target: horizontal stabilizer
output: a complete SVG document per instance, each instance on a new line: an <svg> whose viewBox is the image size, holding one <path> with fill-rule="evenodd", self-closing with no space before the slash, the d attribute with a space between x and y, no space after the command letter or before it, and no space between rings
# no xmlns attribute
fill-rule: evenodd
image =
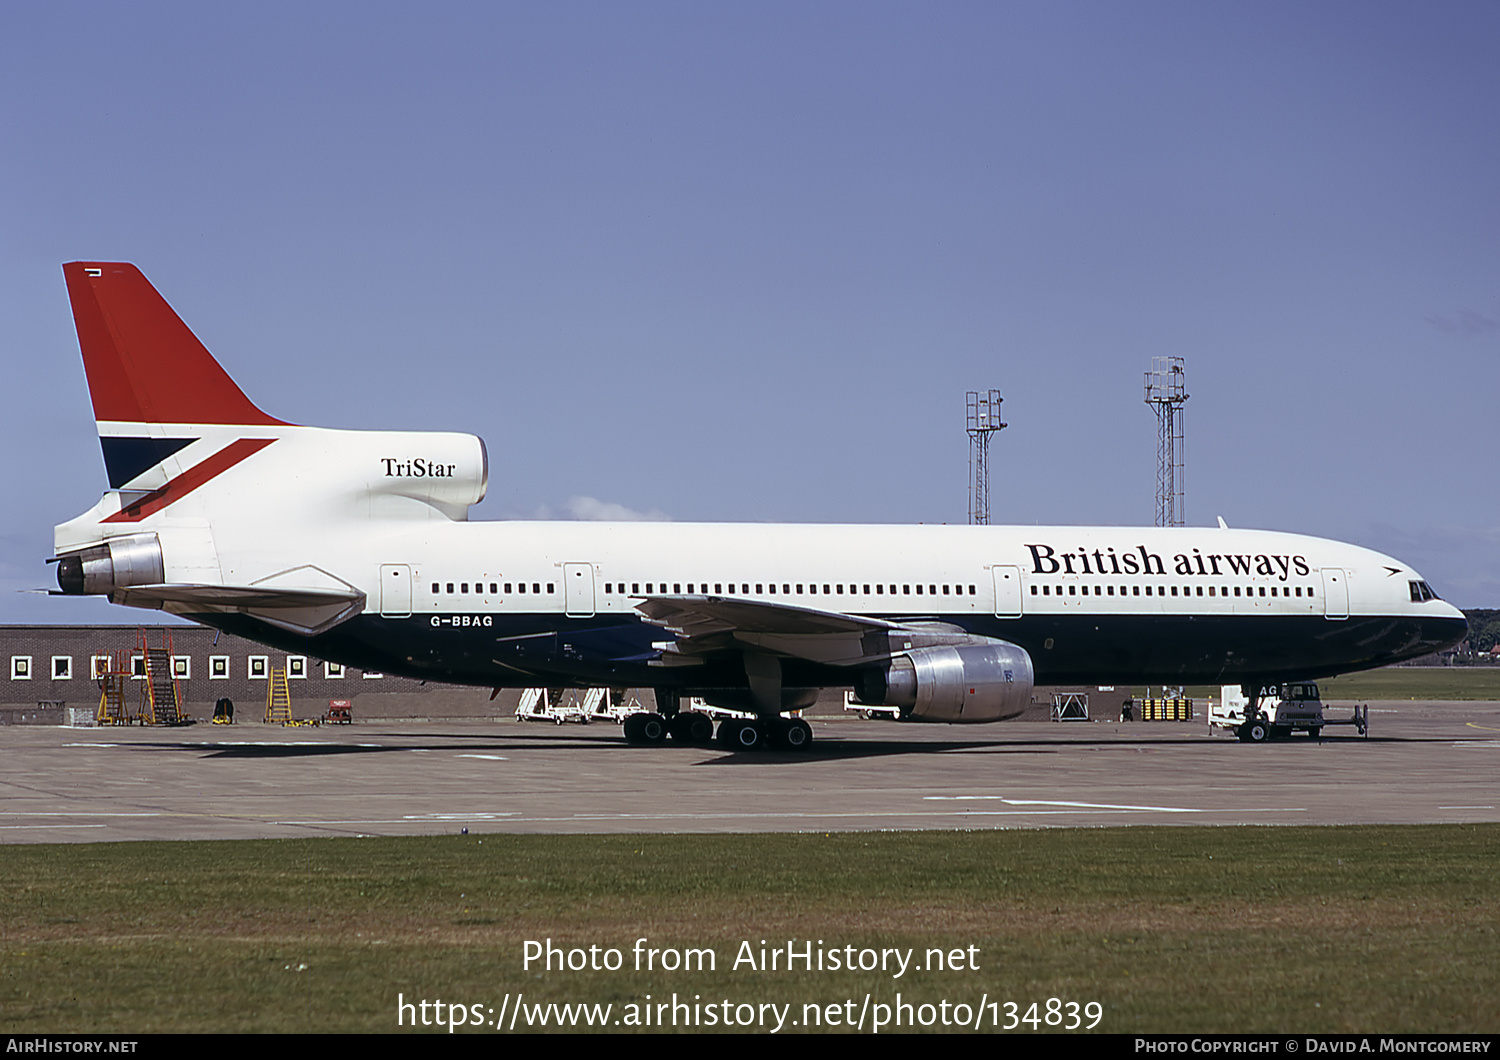
<svg viewBox="0 0 1500 1060"><path fill-rule="evenodd" d="M196 605L208 607L242 609L268 609L320 607L337 603L348 604L364 598L364 594L353 590L267 588L262 586L239 586L180 584L159 584L118 589L112 595L112 602L159 609L167 604Z"/></svg>
<svg viewBox="0 0 1500 1060"><path fill-rule="evenodd" d="M361 613L366 599L365 594L352 588L271 586L267 585L233 586L201 584L158 584L117 589L110 597L112 603L163 610L188 617L211 613L239 613L303 636L315 636Z"/></svg>

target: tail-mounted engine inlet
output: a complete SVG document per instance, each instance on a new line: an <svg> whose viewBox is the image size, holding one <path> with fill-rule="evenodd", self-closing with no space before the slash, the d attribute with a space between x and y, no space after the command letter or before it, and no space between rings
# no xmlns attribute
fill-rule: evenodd
<svg viewBox="0 0 1500 1060"><path fill-rule="evenodd" d="M103 544L60 556L57 567L57 579L62 593L70 595L93 595L108 594L119 588L158 584L164 581L164 563L160 544L155 534L144 534L110 539Z"/></svg>

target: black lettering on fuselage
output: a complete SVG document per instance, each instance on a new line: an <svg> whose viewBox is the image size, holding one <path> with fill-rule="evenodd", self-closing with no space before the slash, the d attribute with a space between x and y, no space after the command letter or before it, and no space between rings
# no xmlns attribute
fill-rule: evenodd
<svg viewBox="0 0 1500 1060"><path fill-rule="evenodd" d="M403 461L396 458L380 458L380 462L385 465L385 477L438 478L450 478L455 477L456 464L449 463L445 464L421 458L415 458Z"/></svg>
<svg viewBox="0 0 1500 1060"><path fill-rule="evenodd" d="M1166 575L1165 564L1161 556L1149 552L1145 545L1138 545L1134 551L1117 554L1114 547L1089 551L1081 547L1077 551L1059 553L1053 546L1044 544L1026 544L1032 559L1031 573L1036 575L1067 574L1099 575L1116 574L1139 575ZM1190 556L1182 552L1174 555L1174 573L1179 576L1202 577L1223 577L1226 573L1221 564L1227 565L1228 573L1244 576L1257 574L1286 582L1293 572L1304 577L1311 573L1310 565L1304 556L1204 554L1195 547Z"/></svg>

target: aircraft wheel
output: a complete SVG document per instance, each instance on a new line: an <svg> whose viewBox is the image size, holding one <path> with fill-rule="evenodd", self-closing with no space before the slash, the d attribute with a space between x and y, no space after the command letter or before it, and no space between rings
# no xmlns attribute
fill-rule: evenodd
<svg viewBox="0 0 1500 1060"><path fill-rule="evenodd" d="M713 725L711 719L705 714L690 711L680 713L668 722L669 733L674 741L688 744L699 745L711 742L713 734Z"/></svg>
<svg viewBox="0 0 1500 1060"><path fill-rule="evenodd" d="M763 731L761 725L753 720L730 719L720 723L718 742L727 749L738 751L748 751L758 749L763 744Z"/></svg>
<svg viewBox="0 0 1500 1060"><path fill-rule="evenodd" d="M641 736L644 743L654 745L664 743L668 736L666 720L660 715L655 713L644 714L644 720L641 724Z"/></svg>
<svg viewBox="0 0 1500 1060"><path fill-rule="evenodd" d="M667 734L666 721L659 714L642 712L629 716L625 721L623 727L627 742L634 745L656 745L665 741Z"/></svg>
<svg viewBox="0 0 1500 1060"><path fill-rule="evenodd" d="M810 725L798 717L787 722L778 734L780 744L788 750L800 751L809 749L812 743L813 735Z"/></svg>

